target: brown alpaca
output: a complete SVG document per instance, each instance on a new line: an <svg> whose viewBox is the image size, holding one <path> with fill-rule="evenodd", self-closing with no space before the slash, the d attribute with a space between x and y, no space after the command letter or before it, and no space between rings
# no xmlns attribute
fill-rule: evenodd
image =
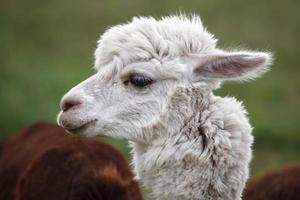
<svg viewBox="0 0 300 200"><path fill-rule="evenodd" d="M248 182L245 190L243 200L300 200L300 165L291 166L275 171L269 172L263 176Z"/></svg>
<svg viewBox="0 0 300 200"><path fill-rule="evenodd" d="M0 199L5 200L98 200L129 199L138 200L142 199L137 183L133 179L133 175L126 160L116 149L109 145L102 142L90 139L81 139L70 136L61 128L55 125L44 123L38 123L27 128L13 138L0 142Z"/></svg>

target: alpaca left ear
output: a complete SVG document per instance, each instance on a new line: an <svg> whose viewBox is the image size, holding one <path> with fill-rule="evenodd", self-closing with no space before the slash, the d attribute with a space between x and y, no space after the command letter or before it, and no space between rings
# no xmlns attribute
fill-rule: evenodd
<svg viewBox="0 0 300 200"><path fill-rule="evenodd" d="M249 52L245 51L233 52L226 52L220 51L215 53L204 55L195 55L189 58L192 64L193 68L193 74L195 81L206 79L232 80L244 80L253 79L258 77L268 70L268 66L272 63L272 54L265 52Z"/></svg>

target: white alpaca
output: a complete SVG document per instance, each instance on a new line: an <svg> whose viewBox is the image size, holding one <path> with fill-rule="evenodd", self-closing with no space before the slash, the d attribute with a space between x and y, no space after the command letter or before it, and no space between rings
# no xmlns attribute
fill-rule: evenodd
<svg viewBox="0 0 300 200"><path fill-rule="evenodd" d="M137 177L152 193L156 199L218 199L233 200L241 198L241 194L248 176L248 166L251 159L251 146L253 139L247 113L239 102L232 97L221 98L213 95L213 90L219 87L221 82L225 80L245 80L257 77L267 70L267 66L272 62L270 53L242 51L226 52L216 47L216 39L203 28L200 18L196 16L189 18L185 16L170 16L157 20L153 18L135 18L130 23L116 26L111 28L102 35L95 53L95 67L98 72L69 91L63 98L61 104L62 111L58 117L58 123L72 133L86 136L107 135L112 137L125 138L132 142L133 163Z"/></svg>

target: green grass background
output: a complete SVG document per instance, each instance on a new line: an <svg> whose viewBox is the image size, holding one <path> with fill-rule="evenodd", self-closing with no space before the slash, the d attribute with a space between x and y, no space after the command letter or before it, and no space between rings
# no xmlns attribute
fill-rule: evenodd
<svg viewBox="0 0 300 200"><path fill-rule="evenodd" d="M43 0L0 0L0 138L12 135L25 126L36 121L46 121L55 122L60 98L69 89L93 73L93 52L96 46L96 41L104 30L113 25L128 21L135 15L149 15L157 17L180 11L191 12L200 14L209 31L213 32L219 40L219 47L242 47L257 50L268 50L275 53L275 61L271 71L262 78L252 82L242 83L227 83L215 93L223 96L228 95L236 96L239 100L243 101L250 114L251 122L255 128L254 132L255 140L253 161L251 167L251 177L257 176L271 169L300 161L300 75L299 59L300 55L300 0L233 0L229 1L207 0L153 0L149 1L143 0ZM126 141L105 139L118 147L129 159L128 150Z"/></svg>

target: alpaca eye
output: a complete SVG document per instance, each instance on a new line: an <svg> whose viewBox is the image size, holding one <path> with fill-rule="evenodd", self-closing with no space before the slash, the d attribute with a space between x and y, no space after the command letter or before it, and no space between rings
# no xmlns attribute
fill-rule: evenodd
<svg viewBox="0 0 300 200"><path fill-rule="evenodd" d="M124 84L126 84L130 83L134 86L137 87L142 88L146 86L151 84L153 81L152 79L146 76L139 74L132 74L134 75L130 75L128 81L125 81Z"/></svg>

